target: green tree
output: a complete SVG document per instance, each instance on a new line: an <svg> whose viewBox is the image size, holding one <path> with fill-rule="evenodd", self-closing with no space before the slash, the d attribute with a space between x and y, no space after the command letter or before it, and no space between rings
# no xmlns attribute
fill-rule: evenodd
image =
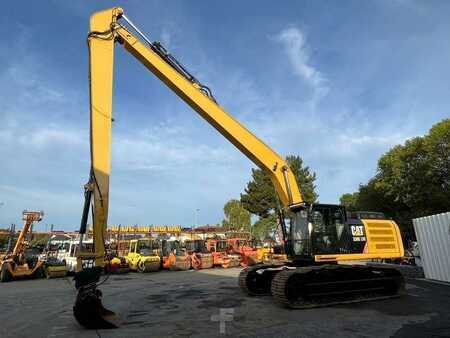
<svg viewBox="0 0 450 338"><path fill-rule="evenodd" d="M257 220L253 226L253 237L258 239L263 240L269 237L273 234L277 227L277 218L276 214L272 214L267 217L264 218L260 218L258 221Z"/></svg>
<svg viewBox="0 0 450 338"><path fill-rule="evenodd" d="M9 235L5 234L0 234L0 249L2 249L6 248L9 238Z"/></svg>
<svg viewBox="0 0 450 338"><path fill-rule="evenodd" d="M43 235L39 236L35 236L31 242L28 244L32 247L37 246L45 247L50 238L51 237L46 235Z"/></svg>
<svg viewBox="0 0 450 338"><path fill-rule="evenodd" d="M378 162L378 169L376 175L366 184L359 187L358 195L354 204L356 209L365 210L381 211L396 220L403 232L412 232L412 218L444 212L450 210L450 119L445 119L432 127L427 135L408 140L402 145L395 146L381 157Z"/></svg>
<svg viewBox="0 0 450 338"><path fill-rule="evenodd" d="M260 169L252 169L252 180L247 185L245 189L245 193L241 194L241 200L243 207L251 213L262 218L268 217L273 209L277 207L277 197L270 178L269 174Z"/></svg>
<svg viewBox="0 0 450 338"><path fill-rule="evenodd" d="M250 231L251 223L250 214L247 210L243 208L241 202L235 199L231 199L225 204L223 209L224 211L224 219L221 224L228 230L245 231Z"/></svg>
<svg viewBox="0 0 450 338"><path fill-rule="evenodd" d="M241 194L241 202L245 209L261 218L265 218L272 214L279 206L278 205L276 192L271 181L269 173L266 172L260 169L252 169L252 180L248 182L243 194ZM310 171L309 167L303 165L303 160L298 156L291 155L287 156L286 160L296 179L304 199L309 202L316 202L318 196L315 191L316 185L315 187L316 174Z"/></svg>
<svg viewBox="0 0 450 338"><path fill-rule="evenodd" d="M428 155L429 161L429 173L428 178L434 193L432 202L435 208L440 211L450 210L450 119L446 119L436 124L430 130L428 135L425 139L424 147Z"/></svg>
<svg viewBox="0 0 450 338"><path fill-rule="evenodd" d="M352 211L357 209L356 204L358 200L359 194L358 192L353 192L355 193L346 193L341 196L339 200L340 200L340 204L346 207L347 210Z"/></svg>
<svg viewBox="0 0 450 338"><path fill-rule="evenodd" d="M253 226L253 233L255 237L262 239L271 235L276 228L277 224L277 219L276 212L280 206L276 192L270 178L270 174L260 169L252 169L252 180L248 182L244 191L241 195L242 206L252 214L256 215L259 219ZM318 197L315 191L315 187L316 174L310 170L309 166L304 166L303 161L299 156L289 155L286 160L295 177L300 190L304 199L309 202L316 202Z"/></svg>
<svg viewBox="0 0 450 338"><path fill-rule="evenodd" d="M299 156L294 155L290 155L285 158L294 175L300 190L305 201L312 203L317 202L318 196L315 190L316 188L315 182L316 180L316 172L311 172L309 166L304 166L302 158Z"/></svg>

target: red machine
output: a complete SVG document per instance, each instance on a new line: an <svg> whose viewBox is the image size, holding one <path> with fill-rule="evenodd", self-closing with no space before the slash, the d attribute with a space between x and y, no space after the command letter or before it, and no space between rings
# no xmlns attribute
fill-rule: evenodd
<svg viewBox="0 0 450 338"><path fill-rule="evenodd" d="M241 258L241 256L237 254L230 253L230 248L227 240L219 239L208 239L206 242L207 249L210 251L213 257L213 262L215 266L221 266L224 268L228 268L232 267L239 266Z"/></svg>
<svg viewBox="0 0 450 338"><path fill-rule="evenodd" d="M230 238L227 240L229 245L231 248L231 252L241 255L241 263L240 261L241 266L245 267L259 263L257 252L257 250L252 246L250 241L244 238Z"/></svg>

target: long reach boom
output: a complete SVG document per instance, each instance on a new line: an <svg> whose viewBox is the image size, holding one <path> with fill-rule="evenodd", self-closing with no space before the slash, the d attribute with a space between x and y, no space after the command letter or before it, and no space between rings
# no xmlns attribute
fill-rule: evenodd
<svg viewBox="0 0 450 338"><path fill-rule="evenodd" d="M382 217L377 219L363 219L364 215L348 221L345 207L331 204L313 204L304 201L295 177L285 160L228 113L218 104L210 89L199 81L158 42L153 42L140 31L124 14L122 8L115 7L93 14L90 19L90 32L88 36L90 77L90 115L91 165L89 181L85 186L85 200L80 228L80 250L77 254L77 273L74 279L78 293L74 308L74 314L79 323L88 328L108 328L117 327L114 313L104 308L101 302L101 292L97 288L102 269L105 264L105 239L108 217L109 195L109 181L111 161L111 142L114 49L116 41L121 45L254 163L269 174L281 203L289 216L290 227L284 225L284 214L280 212L280 225L283 232L284 246L290 262L275 268L269 265L250 267L242 271L239 278L239 284L244 291L253 295L271 293L276 300L289 307L299 308L386 298L397 295L403 284L401 276L393 269L369 268L353 266L326 265L345 260L361 260L375 258L395 258L403 256L403 246L398 226L391 220ZM92 200L94 251L85 252L82 245Z"/></svg>

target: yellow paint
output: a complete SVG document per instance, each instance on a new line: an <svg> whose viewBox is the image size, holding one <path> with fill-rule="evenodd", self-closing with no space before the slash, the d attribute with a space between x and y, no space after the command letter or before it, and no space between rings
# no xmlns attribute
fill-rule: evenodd
<svg viewBox="0 0 450 338"><path fill-rule="evenodd" d="M95 181L93 185L94 193L94 210L93 225L95 254L95 263L99 266L104 266L104 241L107 223L109 198L109 183L111 152L112 95L114 44L114 35L112 31L109 35L105 35L100 38L93 36L88 37L90 76L90 117L91 163ZM120 12L120 8L99 12L92 16L90 22L90 32L104 32L110 30Z"/></svg>
<svg viewBox="0 0 450 338"><path fill-rule="evenodd" d="M113 233L132 233L136 232L141 233L149 233L153 232L160 233L177 233L181 232L182 228L182 227L177 225L173 226L152 225L146 226L140 226L126 225L122 226L112 225L109 230Z"/></svg>
<svg viewBox="0 0 450 338"><path fill-rule="evenodd" d="M138 239L136 240L130 240L129 245L128 253L125 258L130 267L130 269L134 271L138 271L140 266L146 267L144 269L140 268L142 272L147 271L154 271L158 270L161 262L161 258L156 250L152 250L151 255L145 255L139 251L138 246L139 246L139 242L152 240L150 239Z"/></svg>
<svg viewBox="0 0 450 338"><path fill-rule="evenodd" d="M358 254L324 255L315 255L315 261L337 261L356 260L379 259L385 259L400 258L404 256L404 249L399 228L395 222L391 220L368 219L361 220L365 227L366 237L367 240L366 245L367 249L365 253Z"/></svg>

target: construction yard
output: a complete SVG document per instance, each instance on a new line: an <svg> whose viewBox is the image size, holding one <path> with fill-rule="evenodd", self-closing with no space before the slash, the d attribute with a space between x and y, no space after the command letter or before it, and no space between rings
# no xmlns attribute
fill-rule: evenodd
<svg viewBox="0 0 450 338"><path fill-rule="evenodd" d="M123 7L109 1L76 3L50 1L5 5L3 20L0 123L0 262L0 337L450 337L450 123L448 87L450 47L448 41L450 2L391 1L343 2L322 1L246 3L242 2L150 2L140 0Z"/></svg>
<svg viewBox="0 0 450 338"><path fill-rule="evenodd" d="M2 321L0 337L211 337L222 336L257 337L292 336L325 337L363 337L367 336L424 337L450 337L450 285L422 280L407 280L407 295L396 299L305 310L287 310L273 303L270 297L249 297L243 294L236 283L240 268L193 271L165 272L145 274L134 273L123 275L113 275L100 287L104 294L104 305L118 313L121 318L121 328L114 330L87 331L78 325L72 316L72 305L76 293L70 277L50 280L39 279L3 284L0 291ZM220 332L220 318L221 308L224 321L224 332Z"/></svg>

